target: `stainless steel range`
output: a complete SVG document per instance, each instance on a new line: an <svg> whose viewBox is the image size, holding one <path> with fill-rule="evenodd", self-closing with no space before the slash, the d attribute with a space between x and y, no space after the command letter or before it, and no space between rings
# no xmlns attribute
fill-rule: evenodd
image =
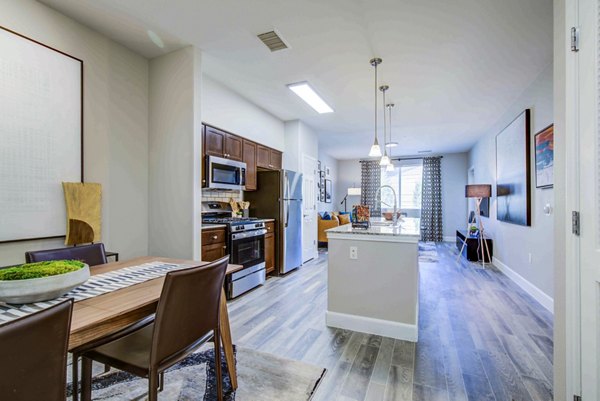
<svg viewBox="0 0 600 401"><path fill-rule="evenodd" d="M226 294L228 299L234 298L266 282L265 261L265 235L267 231L263 221L255 218L233 218L230 205L224 202L202 202L202 224L224 224L227 228L227 248L230 255L230 263L241 265L245 268L226 277Z"/></svg>

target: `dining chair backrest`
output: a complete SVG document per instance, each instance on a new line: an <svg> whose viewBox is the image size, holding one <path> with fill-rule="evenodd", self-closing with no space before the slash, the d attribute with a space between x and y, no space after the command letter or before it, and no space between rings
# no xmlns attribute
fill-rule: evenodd
<svg viewBox="0 0 600 401"><path fill-rule="evenodd" d="M23 401L39 400L50 401L64 401L66 397L66 380L67 352L73 301L70 299L51 307L0 326L0 400Z"/></svg>
<svg viewBox="0 0 600 401"><path fill-rule="evenodd" d="M206 265L171 272L167 274L160 297L156 313L151 351L150 364L154 366L162 364L181 353L200 339L208 334L219 325L219 319L220 301L229 257L227 256Z"/></svg>
<svg viewBox="0 0 600 401"><path fill-rule="evenodd" d="M103 243L93 243L95 244L84 245L46 250L33 251L29 251L25 253L27 263L56 260L78 260L92 266L108 263L105 250Z"/></svg>

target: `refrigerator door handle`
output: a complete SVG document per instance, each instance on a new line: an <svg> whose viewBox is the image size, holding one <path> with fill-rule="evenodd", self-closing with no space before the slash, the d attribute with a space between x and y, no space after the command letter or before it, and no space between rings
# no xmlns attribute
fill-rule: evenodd
<svg viewBox="0 0 600 401"><path fill-rule="evenodd" d="M285 213L286 213L285 224L285 228L289 227L288 226L289 220L289 200L285 200L284 202L284 206L286 210Z"/></svg>

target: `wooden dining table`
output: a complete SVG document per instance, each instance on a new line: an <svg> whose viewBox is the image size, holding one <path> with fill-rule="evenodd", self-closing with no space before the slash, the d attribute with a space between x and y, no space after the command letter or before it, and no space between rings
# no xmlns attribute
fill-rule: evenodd
<svg viewBox="0 0 600 401"><path fill-rule="evenodd" d="M85 299L74 303L69 341L69 350L90 342L123 328L149 315L155 313L164 282L164 276L93 297ZM221 298L220 322L221 326L220 332L229 375L233 389L237 389L237 377L234 353L225 294L223 292ZM192 266L200 266L210 263L189 260L155 257L140 257L129 260L94 266L91 270L92 276L124 268L154 261L177 264L184 264ZM233 273L243 268L242 266L229 264L227 270L227 274Z"/></svg>

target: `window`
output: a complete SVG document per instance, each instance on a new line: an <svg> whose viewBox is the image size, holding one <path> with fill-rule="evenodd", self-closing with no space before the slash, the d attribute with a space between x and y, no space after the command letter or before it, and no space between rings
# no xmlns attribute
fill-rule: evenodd
<svg viewBox="0 0 600 401"><path fill-rule="evenodd" d="M421 211L422 181L422 161L420 160L405 160L396 162L394 170L389 172L383 167L381 171L381 185L388 185L392 187L399 198L399 210L408 217L420 217ZM381 190L381 207L382 211L392 211L394 206L394 194L388 189Z"/></svg>

